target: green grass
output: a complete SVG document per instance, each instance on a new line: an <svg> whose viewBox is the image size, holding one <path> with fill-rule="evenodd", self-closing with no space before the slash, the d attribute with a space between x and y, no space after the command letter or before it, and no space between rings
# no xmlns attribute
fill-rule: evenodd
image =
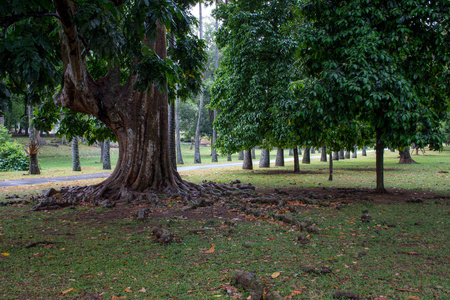
<svg viewBox="0 0 450 300"><path fill-rule="evenodd" d="M448 235L450 206L442 202L438 204L430 201L423 204L408 204L404 203L385 205L368 202L352 205L339 211L332 207L309 208L298 215L299 219L311 218L321 229L318 234L308 235L308 245L298 245L296 239L300 231L269 220L260 220L240 215L236 226L227 225L223 219L187 220L180 218L157 218L143 222L119 215L112 218L106 210L88 207L52 212L30 212L28 207L1 207L0 248L0 272L2 276L1 299L59 299L65 290L64 299L88 299L92 294L107 300L125 296L130 299L232 299L222 287L230 284L230 278L237 269L252 271L272 290L279 291L283 297L291 295L299 287L302 293L292 299L330 299L337 290L355 292L366 298L385 296L389 299L408 299L409 295L424 299L448 299L450 291L448 268L450 240ZM161 224L176 234L176 242L168 245L152 242L151 229ZM333 270L331 274L320 275L307 273L301 268L328 266ZM359 218L363 209L368 209L373 217L372 223L360 223ZM37 241L49 241L56 244L42 244L29 248L25 247ZM205 234L191 234L189 230L205 228ZM203 253L215 244L214 253ZM270 278L274 272L282 272L278 278Z"/></svg>

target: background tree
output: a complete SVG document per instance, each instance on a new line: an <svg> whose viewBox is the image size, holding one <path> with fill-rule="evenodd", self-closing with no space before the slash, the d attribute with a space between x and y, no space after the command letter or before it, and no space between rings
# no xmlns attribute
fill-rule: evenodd
<svg viewBox="0 0 450 300"><path fill-rule="evenodd" d="M305 21L298 29L299 42L302 46L299 56L302 63L301 67L307 78L303 95L309 99L316 99L328 105L323 107L326 111L325 115L341 115L369 124L376 141L377 191L381 193L385 192L383 175L383 152L385 147L402 148L414 143L422 146L429 144L432 149L439 149L442 139L438 129L439 122L447 111L449 85L448 64L450 59L448 55L449 41L447 33L449 29L449 1L424 2L418 1L370 1L354 0L346 2L324 1L313 0L301 5L300 10Z"/></svg>

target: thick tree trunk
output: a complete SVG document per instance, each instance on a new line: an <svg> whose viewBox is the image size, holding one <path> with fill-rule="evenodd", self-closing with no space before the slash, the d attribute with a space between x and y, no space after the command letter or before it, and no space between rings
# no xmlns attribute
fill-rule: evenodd
<svg viewBox="0 0 450 300"><path fill-rule="evenodd" d="M302 162L302 164L310 164L310 149L312 149L308 146L307 146L304 151Z"/></svg>
<svg viewBox="0 0 450 300"><path fill-rule="evenodd" d="M256 150L257 149L253 148L251 150L251 155L252 159L256 159Z"/></svg>
<svg viewBox="0 0 450 300"><path fill-rule="evenodd" d="M362 156L367 156L367 146L363 146L362 151Z"/></svg>
<svg viewBox="0 0 450 300"><path fill-rule="evenodd" d="M183 157L182 159L181 142L180 133L179 106L179 99L177 96L176 101L175 121L176 125L176 139L177 159L177 164L184 164Z"/></svg>
<svg viewBox="0 0 450 300"><path fill-rule="evenodd" d="M244 151L243 167L242 167L243 169L252 170L253 168L253 164L251 155L251 151L249 150L244 150L243 153Z"/></svg>
<svg viewBox="0 0 450 300"><path fill-rule="evenodd" d="M284 149L282 148L277 148L277 154L275 162L275 166L285 166L284 157Z"/></svg>
<svg viewBox="0 0 450 300"><path fill-rule="evenodd" d="M339 158L340 160L344 160L345 159L344 150L341 150L337 153L339 153Z"/></svg>
<svg viewBox="0 0 450 300"><path fill-rule="evenodd" d="M413 160L410 154L410 147L408 147L403 150L399 150L400 160L399 159L399 164L416 164L417 162Z"/></svg>
<svg viewBox="0 0 450 300"><path fill-rule="evenodd" d="M349 152L346 148L345 152L345 156L344 154L345 158L346 159L350 159L351 158L350 151Z"/></svg>
<svg viewBox="0 0 450 300"><path fill-rule="evenodd" d="M238 154L238 160L244 160L244 151L240 151Z"/></svg>
<svg viewBox="0 0 450 300"><path fill-rule="evenodd" d="M333 160L334 160L332 156L333 156L332 152L330 152L329 157L329 176L328 180L331 181L333 180Z"/></svg>
<svg viewBox="0 0 450 300"><path fill-rule="evenodd" d="M261 149L261 153L260 157L259 166L261 168L269 168L270 166L270 153L269 149Z"/></svg>
<svg viewBox="0 0 450 300"><path fill-rule="evenodd" d="M98 118L110 128L116 136L119 144L119 157L116 167L112 173L104 182L83 190L85 196L91 199L99 199L106 198L113 201L125 199L129 201L141 195L157 192L195 192L193 185L189 185L181 179L170 163L169 152L168 113L168 103L167 92L161 92L155 86L151 86L144 92L133 90L133 84L138 78L134 75L130 76L125 84L121 83L120 69L113 69L104 77L94 80L87 71L85 62L81 55L78 37L75 27L71 20L70 11L66 1L55 1L55 5L62 21L64 35L61 35L64 71L64 88L55 100L58 105L69 108L78 112L90 114ZM166 30L164 25L157 24L157 36L154 43L151 47L161 59L166 59Z"/></svg>
<svg viewBox="0 0 450 300"><path fill-rule="evenodd" d="M227 161L232 161L232 157L229 153L227 156Z"/></svg>
<svg viewBox="0 0 450 300"><path fill-rule="evenodd" d="M81 171L81 167L79 153L78 137L73 137L72 142L72 170L75 171Z"/></svg>
<svg viewBox="0 0 450 300"><path fill-rule="evenodd" d="M298 147L296 147L293 149L294 165L294 171L292 172L296 173L300 173L299 155L298 151Z"/></svg>
<svg viewBox="0 0 450 300"><path fill-rule="evenodd" d="M376 145L376 192L381 194L386 193L386 190L384 186L384 150L385 146L384 142L380 139L381 134L377 132Z"/></svg>
<svg viewBox="0 0 450 300"><path fill-rule="evenodd" d="M110 170L111 168L110 150L110 140L108 139L107 138L104 142L104 152L103 165L103 169L106 170Z"/></svg>
<svg viewBox="0 0 450 300"><path fill-rule="evenodd" d="M175 170L177 169L176 156L176 138L175 134L176 130L175 129L176 125L175 118L175 103L173 102L169 104L169 115L168 119L169 127L169 155L172 166Z"/></svg>
<svg viewBox="0 0 450 300"><path fill-rule="evenodd" d="M327 162L327 160L326 147L324 146L322 146L321 154L321 158L320 161L323 162Z"/></svg>
<svg viewBox="0 0 450 300"><path fill-rule="evenodd" d="M28 108L29 132L30 130L29 139L28 151L29 159L29 170L28 174L31 175L36 175L40 174L40 171L38 159L39 144L37 139L36 136L36 130L32 124L31 124L33 117L33 109L32 105L29 105Z"/></svg>
<svg viewBox="0 0 450 300"><path fill-rule="evenodd" d="M357 153L358 147L359 146L355 145L352 153L352 158L357 158Z"/></svg>
<svg viewBox="0 0 450 300"><path fill-rule="evenodd" d="M333 153L333 160L334 160L338 161L339 159L339 152L335 151Z"/></svg>

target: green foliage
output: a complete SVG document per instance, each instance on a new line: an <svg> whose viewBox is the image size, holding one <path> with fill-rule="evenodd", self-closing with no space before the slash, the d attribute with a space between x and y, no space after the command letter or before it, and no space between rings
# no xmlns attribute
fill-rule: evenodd
<svg viewBox="0 0 450 300"><path fill-rule="evenodd" d="M11 137L3 126L0 126L0 171L21 171L28 170L29 166L29 161L25 152L22 147L18 144L14 142L10 142Z"/></svg>
<svg viewBox="0 0 450 300"><path fill-rule="evenodd" d="M356 0L345 2L313 0L301 6L301 12L305 22L298 26L298 40L301 47L298 54L300 61L299 70L304 76L304 87L299 95L304 101L317 103L328 126L332 127L339 123L358 120L377 133L380 140L391 148L402 148L413 143L420 146L429 144L438 150L443 140L439 130L439 121L444 119L448 108L450 81L448 66L450 61L449 50L450 44L448 36L450 17L448 13L450 6L449 1L374 1Z"/></svg>
<svg viewBox="0 0 450 300"><path fill-rule="evenodd" d="M222 21L222 25L217 34L217 43L219 47L224 49L223 56L212 91L213 97L211 106L220 112L214 124L219 134L214 146L225 153L231 153L263 144L264 140L273 145L283 144L289 137L281 135L279 131L275 133L273 129L287 123L284 119L274 111L274 103L286 101L290 97L289 84L291 76L290 71L293 60L293 51L296 45L289 32L285 31L283 27L292 17L292 9L295 1L278 1L267 3L267 1L256 0L252 1L232 1L226 5L220 5L214 14Z"/></svg>

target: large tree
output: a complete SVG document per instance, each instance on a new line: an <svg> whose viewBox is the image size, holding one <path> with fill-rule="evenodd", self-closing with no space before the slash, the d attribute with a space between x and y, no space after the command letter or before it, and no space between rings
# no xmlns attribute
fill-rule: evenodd
<svg viewBox="0 0 450 300"><path fill-rule="evenodd" d="M214 122L218 135L213 145L225 154L238 152L244 150L249 150L257 146L284 146L285 137L279 134L275 134L274 127L285 122L273 110L274 104L279 101L284 101L290 97L289 85L291 76L290 69L292 65L295 44L290 34L284 27L292 17L292 9L295 1L274 1L253 0L249 1L228 1L228 5L219 4L214 15L223 23L217 33L216 43L223 51L223 57L216 72L217 77L212 89L213 95L211 105L218 113Z"/></svg>
<svg viewBox="0 0 450 300"><path fill-rule="evenodd" d="M432 148L439 148L442 138L439 132L439 120L443 118L448 108L449 90L449 54L450 40L448 36L450 16L450 2L446 0L436 1L409 1L404 0L388 1L377 0L373 1L355 0L345 2L311 0L301 5L300 9L304 22L297 28L299 43L303 46L299 52L300 67L306 78L303 95L304 99L323 103L324 116L339 116L344 119L364 122L372 131L376 141L377 171L377 192L385 192L383 176L383 152L385 147L402 149L413 143L422 146L429 143Z"/></svg>
<svg viewBox="0 0 450 300"><path fill-rule="evenodd" d="M57 104L75 111L92 115L99 119L114 132L119 144L119 157L117 166L109 178L100 184L82 190L83 195L94 199L107 198L114 200L140 197L152 191L167 191L185 193L192 191L194 186L184 182L170 164L168 130L168 86L175 82L180 83L179 94L199 91L199 80L202 70L203 45L190 31L191 18L186 15L186 9L196 1L159 1L155 0L133 1L74 1L64 0L46 1L36 2L7 1L1 11L0 22L7 39L8 32L24 23L37 24L46 18L54 18L61 27L59 34L63 76L63 86L61 92L56 99ZM166 34L170 29L177 39L175 49L171 50L171 58L167 58L167 45Z"/></svg>

